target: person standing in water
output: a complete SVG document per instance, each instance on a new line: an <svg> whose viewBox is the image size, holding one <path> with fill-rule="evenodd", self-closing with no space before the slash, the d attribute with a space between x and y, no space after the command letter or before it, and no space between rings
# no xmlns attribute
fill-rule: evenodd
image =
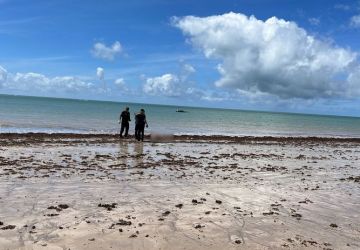
<svg viewBox="0 0 360 250"><path fill-rule="evenodd" d="M124 136L126 137L128 136L129 126L129 122L131 121L130 116L129 107L126 107L124 111L122 111L122 112L119 119L119 124L121 121L120 136L121 137L123 137L122 135L125 129L125 134Z"/></svg>
<svg viewBox="0 0 360 250"><path fill-rule="evenodd" d="M144 137L144 132L145 126L148 127L148 124L146 119L145 110L143 109L141 109L140 112L135 115L135 138L139 141L143 141Z"/></svg>

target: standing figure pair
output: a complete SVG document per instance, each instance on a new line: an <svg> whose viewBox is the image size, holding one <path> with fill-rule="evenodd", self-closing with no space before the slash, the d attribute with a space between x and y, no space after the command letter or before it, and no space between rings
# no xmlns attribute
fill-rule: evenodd
<svg viewBox="0 0 360 250"><path fill-rule="evenodd" d="M145 110L143 109L141 109L139 113L135 114L135 138L139 141L143 141L144 137L144 132L145 126L148 127L148 124L146 119Z"/></svg>

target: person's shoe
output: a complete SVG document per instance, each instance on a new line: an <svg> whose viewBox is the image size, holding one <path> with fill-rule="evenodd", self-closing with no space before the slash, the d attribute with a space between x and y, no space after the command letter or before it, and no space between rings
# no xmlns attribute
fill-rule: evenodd
<svg viewBox="0 0 360 250"><path fill-rule="evenodd" d="M123 138L122 134L121 136L120 134L120 138Z"/></svg>

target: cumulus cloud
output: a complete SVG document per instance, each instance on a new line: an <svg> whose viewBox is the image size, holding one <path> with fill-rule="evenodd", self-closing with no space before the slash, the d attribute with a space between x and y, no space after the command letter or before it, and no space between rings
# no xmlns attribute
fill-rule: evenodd
<svg viewBox="0 0 360 250"><path fill-rule="evenodd" d="M9 74L7 79L4 84L7 89L27 91L39 91L43 92L50 91L65 91L70 92L79 91L92 88L93 84L89 82L84 81L76 77L71 76L53 77L46 77L45 75L29 72L31 73L17 73L13 75Z"/></svg>
<svg viewBox="0 0 360 250"><path fill-rule="evenodd" d="M187 96L193 98L208 101L214 102L215 101L220 101L231 100L233 99L231 95L227 92L221 92L208 89L204 90L204 89L189 87L186 91Z"/></svg>
<svg viewBox="0 0 360 250"><path fill-rule="evenodd" d="M108 88L105 81L105 72L104 68L100 67L97 67L96 72L96 74L101 84L102 84L101 88L102 89L98 91L101 91L103 93L110 92L110 88L109 90Z"/></svg>
<svg viewBox="0 0 360 250"><path fill-rule="evenodd" d="M360 66L359 66L349 74L347 79L349 84L349 91L351 91L351 95L354 96L360 96Z"/></svg>
<svg viewBox="0 0 360 250"><path fill-rule="evenodd" d="M74 92L93 88L93 83L86 81L80 79L80 78L72 76L66 76L48 77L42 74L30 72L28 73L10 73L0 65L0 86L1 86L8 90L31 91L37 91L42 92L51 91L60 92L64 91L69 92Z"/></svg>
<svg viewBox="0 0 360 250"><path fill-rule="evenodd" d="M177 74L168 73L160 76L154 77L148 77L148 78L144 75L140 77L145 81L143 88L144 93L151 95L167 96L176 97L180 96L186 93L186 92L190 87L191 83L188 79L190 75L196 72L195 68L189 64L182 63L180 72Z"/></svg>
<svg viewBox="0 0 360 250"><path fill-rule="evenodd" d="M190 75L194 74L196 71L196 70L192 65L188 64L182 64L181 71L178 77L180 78L181 82L186 82Z"/></svg>
<svg viewBox="0 0 360 250"><path fill-rule="evenodd" d="M110 46L109 47L104 44L99 42L94 44L93 48L91 51L91 52L94 57L110 61L113 61L117 55L119 55L122 51L122 47L120 43L121 42L116 41Z"/></svg>
<svg viewBox="0 0 360 250"><path fill-rule="evenodd" d="M7 80L7 70L5 69L1 66L0 67L0 87L1 87L3 83Z"/></svg>
<svg viewBox="0 0 360 250"><path fill-rule="evenodd" d="M180 84L180 80L176 75L172 74L166 74L157 77L153 77L147 78L145 83L143 87L143 91L147 94L152 95L176 96L180 96L181 90L179 84Z"/></svg>
<svg viewBox="0 0 360 250"><path fill-rule="evenodd" d="M125 80L123 78L119 78L115 80L114 83L116 85L119 87L121 87L125 86Z"/></svg>
<svg viewBox="0 0 360 250"><path fill-rule="evenodd" d="M350 21L350 25L355 28L360 28L360 15L355 15L354 17L353 15Z"/></svg>
<svg viewBox="0 0 360 250"><path fill-rule="evenodd" d="M291 98L301 98L305 99L318 98L325 98L337 96L348 96L354 94L353 88L360 89L360 81L354 77L349 77L355 74L354 68L358 65L356 53L319 40L310 35L295 23L272 17L265 21L259 20L253 16L249 17L242 14L228 13L223 15L204 17L187 16L180 18L174 18L173 24L180 29L188 37L191 44L202 51L207 58L220 61L217 68L222 78L215 82L216 86L256 93L266 93L286 99Z"/></svg>
<svg viewBox="0 0 360 250"><path fill-rule="evenodd" d="M124 91L128 91L128 86L127 88L126 83L124 79L122 78L116 78L114 82L115 86L117 86L120 90Z"/></svg>
<svg viewBox="0 0 360 250"><path fill-rule="evenodd" d="M104 77L105 73L103 68L101 67L97 67L96 72L96 74L100 81L103 81L104 79Z"/></svg>
<svg viewBox="0 0 360 250"><path fill-rule="evenodd" d="M189 74L197 72L196 71L195 69L192 65L188 64L184 64L183 66L183 70L187 73Z"/></svg>

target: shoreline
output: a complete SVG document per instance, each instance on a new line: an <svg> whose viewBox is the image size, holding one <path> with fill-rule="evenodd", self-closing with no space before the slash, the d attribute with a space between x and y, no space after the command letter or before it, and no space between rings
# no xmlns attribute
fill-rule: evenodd
<svg viewBox="0 0 360 250"><path fill-rule="evenodd" d="M306 142L329 143L360 143L360 137L334 137L312 136L238 136L216 135L164 135L154 134L156 135L147 134L145 137L145 142L195 142L199 141L204 142L219 142L236 143L259 142L292 142L297 143ZM11 139L22 140L34 140L38 141L45 140L63 139L67 140L92 139L100 139L104 143L111 143L115 140L124 141L129 141L135 138L132 134L126 138L119 138L119 134L103 134L89 133L85 134L79 133L42 133L30 132L28 133L0 133L0 141Z"/></svg>

